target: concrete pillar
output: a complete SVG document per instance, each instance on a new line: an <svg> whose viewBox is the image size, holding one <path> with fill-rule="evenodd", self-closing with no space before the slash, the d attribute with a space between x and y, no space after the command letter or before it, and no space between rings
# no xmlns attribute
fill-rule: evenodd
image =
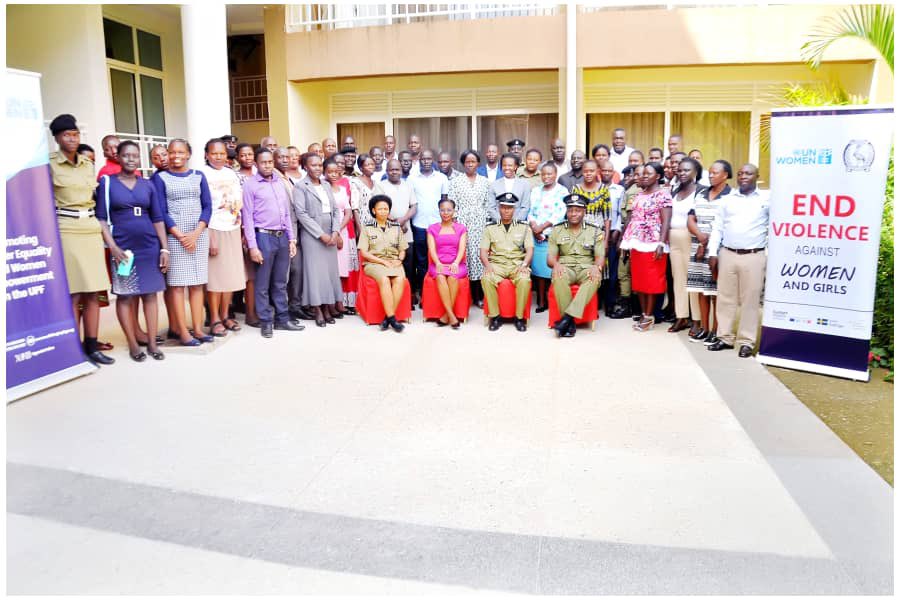
<svg viewBox="0 0 900 600"><path fill-rule="evenodd" d="M231 126L229 84L227 57L227 35L226 8L224 4L189 4L181 6L181 16L187 127L187 137L193 148L191 166L198 167L203 164L203 147L207 140L229 133Z"/></svg>
<svg viewBox="0 0 900 600"><path fill-rule="evenodd" d="M577 47L577 4L571 0L566 3L566 66L565 70L566 80L566 136L565 143L569 152L582 146L577 136L578 128L578 91L577 81L578 71L576 51Z"/></svg>

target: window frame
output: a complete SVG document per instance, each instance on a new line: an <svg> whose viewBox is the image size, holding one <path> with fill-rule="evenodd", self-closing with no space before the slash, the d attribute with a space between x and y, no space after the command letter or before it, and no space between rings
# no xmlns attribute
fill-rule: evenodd
<svg viewBox="0 0 900 600"><path fill-rule="evenodd" d="M102 18L130 28L132 33L132 41L135 59L135 64L105 57L106 65L107 89L112 99L112 79L110 70L114 69L130 73L134 76L135 86L135 95L137 107L137 116L138 132L114 132L123 134L156 137L168 137L168 125L171 121L165 98L169 97L168 81L165 72L166 63L163 51L165 37L160 33L149 28L138 26L120 18L104 14ZM144 112L141 79L142 75L151 77L161 80L163 96L163 117L166 125L164 134L150 134L146 132L144 122ZM160 39L160 60L164 70L159 70L144 66L140 64L140 50L138 44L138 30L156 36Z"/></svg>

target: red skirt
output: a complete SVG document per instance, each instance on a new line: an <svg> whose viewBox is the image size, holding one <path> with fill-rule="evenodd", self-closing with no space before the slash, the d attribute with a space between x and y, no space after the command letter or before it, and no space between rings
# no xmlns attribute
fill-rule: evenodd
<svg viewBox="0 0 900 600"><path fill-rule="evenodd" d="M667 289L666 272L667 257L664 253L658 260L654 258L655 252L642 252L631 249L630 253L632 284L633 291L650 294L658 294L665 293Z"/></svg>

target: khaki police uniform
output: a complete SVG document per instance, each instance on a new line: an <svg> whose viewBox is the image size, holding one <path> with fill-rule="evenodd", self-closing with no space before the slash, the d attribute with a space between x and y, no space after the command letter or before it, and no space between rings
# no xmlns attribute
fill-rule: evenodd
<svg viewBox="0 0 900 600"><path fill-rule="evenodd" d="M56 207L72 217L58 213L57 218L68 285L71 294L104 291L110 288L100 224L94 213L96 203L93 194L98 185L94 173L94 163L76 153L74 163L69 161L62 152L54 152L49 155L49 164Z"/></svg>
<svg viewBox="0 0 900 600"><path fill-rule="evenodd" d="M595 226L583 223L579 232L574 232L567 222L554 225L548 238L548 256L556 256L558 262L565 267L565 274L559 277L554 273L552 283L555 296L561 314L567 314L575 318L581 318L585 307L597 290L602 278L598 277L596 281L590 281L589 272L597 258L601 259L605 258L605 242L603 230ZM581 285L574 299L571 294L570 285L577 284Z"/></svg>
<svg viewBox="0 0 900 600"><path fill-rule="evenodd" d="M530 227L523 221L513 221L507 229L501 222L487 226L482 237L480 248L488 251L488 259L493 271L484 274L481 280L489 317L498 317L500 313L497 287L503 279L509 279L516 287L516 318L523 319L530 288L530 269L527 264L525 269L518 271L525 261L527 250L534 247L533 235Z"/></svg>
<svg viewBox="0 0 900 600"><path fill-rule="evenodd" d="M383 260L402 260L401 253L408 249L408 243L399 224L393 221L388 221L384 230L375 223L363 226L358 244L358 249L372 254ZM365 274L379 281L386 277L404 277L405 273L402 265L391 268L375 263L366 263L363 268Z"/></svg>
<svg viewBox="0 0 900 600"><path fill-rule="evenodd" d="M625 261L625 251L620 251L618 255L618 276L620 291L620 297L627 298L631 295L631 277L630 266ZM624 200L620 208L624 234L624 225L632 211L634 198L641 190L635 185L633 185L626 191Z"/></svg>

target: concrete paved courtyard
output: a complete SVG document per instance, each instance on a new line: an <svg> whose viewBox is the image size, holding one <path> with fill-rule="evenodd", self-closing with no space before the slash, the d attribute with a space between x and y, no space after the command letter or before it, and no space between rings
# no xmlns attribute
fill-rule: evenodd
<svg viewBox="0 0 900 600"><path fill-rule="evenodd" d="M710 351L658 326L652 333L634 333L630 321L600 320L595 333L581 327L575 339L556 339L546 328L546 315L536 315L527 334L508 326L490 334L475 311L459 332L420 323L421 312L403 335L366 328L357 317L298 333L277 331L270 341L251 328L216 342L213 351L168 348L165 362L133 363L107 308L101 337L116 342L116 365L7 406L7 591L12 594L317 593L407 593L498 592L558 594L890 594L893 590L893 490L756 361Z"/></svg>

